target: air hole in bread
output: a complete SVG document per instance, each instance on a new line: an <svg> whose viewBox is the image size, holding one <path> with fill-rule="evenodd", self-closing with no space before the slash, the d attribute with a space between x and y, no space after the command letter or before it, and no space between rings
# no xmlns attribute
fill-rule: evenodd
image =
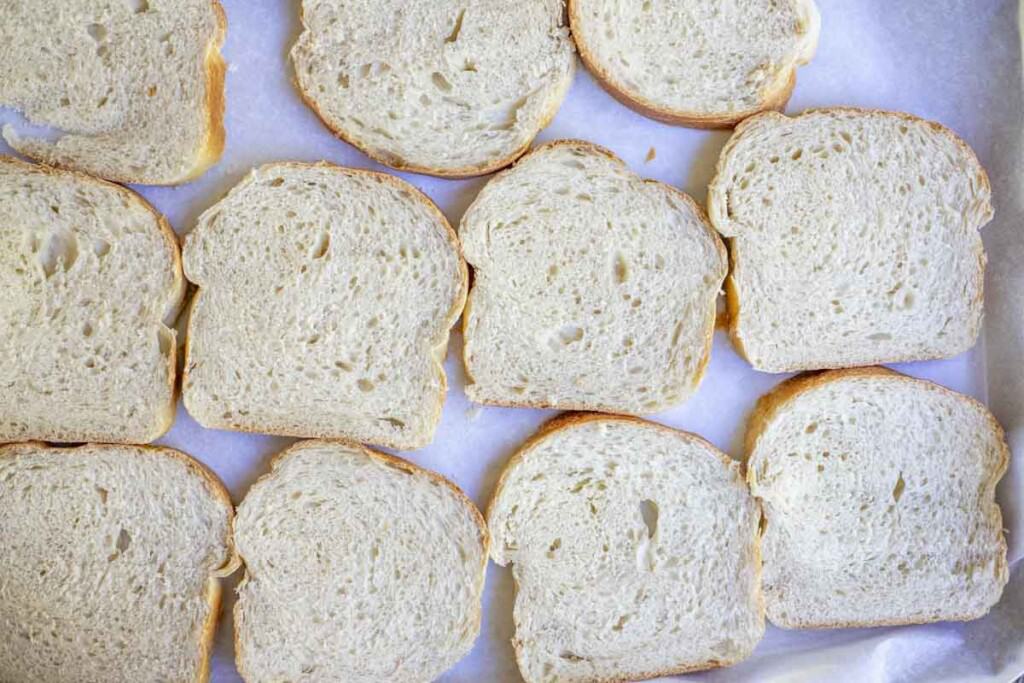
<svg viewBox="0 0 1024 683"><path fill-rule="evenodd" d="M905 481L901 471L898 476L897 480L894 486L892 493L893 500L898 503L905 489Z"/></svg>
<svg viewBox="0 0 1024 683"><path fill-rule="evenodd" d="M455 20L453 30L445 40L446 43L452 43L456 42L461 31L464 17L466 9L460 11Z"/></svg>
<svg viewBox="0 0 1024 683"><path fill-rule="evenodd" d="M439 72L435 72L431 74L431 79L435 87L444 92L451 92L453 88L450 82Z"/></svg>
<svg viewBox="0 0 1024 683"><path fill-rule="evenodd" d="M132 13L138 14L146 12L150 9L148 0L126 0L127 7Z"/></svg>
<svg viewBox="0 0 1024 683"><path fill-rule="evenodd" d="M649 500L643 500L640 504L640 510L643 521L647 529L648 538L653 539L657 532L659 517L659 512L657 504L653 501Z"/></svg>
<svg viewBox="0 0 1024 683"><path fill-rule="evenodd" d="M360 390L364 392L371 392L374 388L374 384L370 381L366 379L361 379L357 381L357 385Z"/></svg>
<svg viewBox="0 0 1024 683"><path fill-rule="evenodd" d="M94 23L87 25L86 30L89 36L96 42L101 42L105 40L107 36L107 31L104 25L97 23Z"/></svg>
<svg viewBox="0 0 1024 683"><path fill-rule="evenodd" d="M614 268L615 278L618 283L622 284L627 282L629 278L629 270L627 261L623 254L619 253L615 256Z"/></svg>

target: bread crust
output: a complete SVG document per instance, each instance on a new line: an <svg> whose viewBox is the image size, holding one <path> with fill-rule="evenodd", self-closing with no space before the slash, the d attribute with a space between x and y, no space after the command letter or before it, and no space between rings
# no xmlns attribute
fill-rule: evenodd
<svg viewBox="0 0 1024 683"><path fill-rule="evenodd" d="M744 460L748 463L760 436L779 412L790 402L807 392L834 382L849 379L885 379L917 385L957 399L980 409L1001 446L1001 458L984 483L984 488L992 493L993 515L989 523L993 529L1003 529L1001 509L994 498L995 487L1008 468L1010 453L1003 428L984 404L972 397L954 391L931 381L912 377L884 367L859 367L800 374L785 381L759 399L749 419L744 441ZM969 613L937 619L877 620L831 622L791 619L780 621L770 620L777 626L784 628L821 629L911 625L941 621L967 621L983 617L989 610L974 614ZM1008 579L1007 546L1004 533L998 535L1001 549L997 561L997 572L1004 586ZM755 472L747 466L745 479L752 488L755 483ZM767 521L762 503L762 519Z"/></svg>
<svg viewBox="0 0 1024 683"><path fill-rule="evenodd" d="M225 40L228 26L226 15L219 0L210 0L217 22L217 30L213 40L208 44L204 62L206 71L206 103L207 127L204 142L200 149L193 169L181 179L159 184L175 185L191 181L201 176L212 166L218 162L223 153L226 142L226 134L224 124L226 64L220 51Z"/></svg>
<svg viewBox="0 0 1024 683"><path fill-rule="evenodd" d="M172 458L184 463L191 472L203 481L207 489L223 506L227 515L227 534L225 538L226 558L224 564L213 572L207 581L205 597L209 609L197 644L199 658L195 683L205 683L209 680L210 662L217 627L222 590L220 579L228 577L238 569L240 562L234 546L233 534L234 518L234 507L227 489L217 475L204 464L182 451L168 447L147 445L86 443L75 447L65 448L55 448L40 440L20 443L0 445L0 458L16 457L27 450L58 452L64 456L71 457L105 450L109 446L135 448L142 454Z"/></svg>
<svg viewBox="0 0 1024 683"><path fill-rule="evenodd" d="M54 177L70 176L81 182L94 184L114 191L150 212L156 221L172 264L173 281L162 321L156 323L164 325L173 335L175 323L181 311L186 287L178 239L166 218L143 197L132 189L108 180L96 177L80 171L47 165L26 162L12 156L0 155L0 165L13 166L25 172L35 172ZM175 342L170 347L167 357L167 384L169 388L170 399L165 409L163 418L145 438L146 443L160 439L171 427L175 417L178 392L176 381L177 359L177 346ZM97 440L98 432L54 432L40 436L53 441L68 442L85 442ZM101 437L104 442L128 445L136 444L136 440L118 439L115 435L107 434Z"/></svg>
<svg viewBox="0 0 1024 683"><path fill-rule="evenodd" d="M678 188L652 179L643 178L631 170L623 160L602 145L579 139L561 139L542 143L516 162L516 166L534 154L559 147L573 148L603 156L619 164L646 184L670 190L688 206L698 217L713 245L725 272L728 272L728 253L721 237L712 225L704 208L690 196ZM526 408L552 408L561 410L604 413L612 415L624 413L621 409L604 407L595 404L564 402L530 401L519 401L492 399L481 399L470 395L472 401L485 405ZM693 378L692 388L698 387L706 372L710 359L716 325L717 313L715 309L716 296L710 307L709 320L705 322L705 340L701 359ZM462 330L464 339L468 332L470 315L475 287L471 288L467 296L462 316ZM467 394L471 392L470 388L474 383L467 353L467 345L463 344L462 362L465 375ZM501 172L488 182L494 182L516 168L514 166ZM667 404L643 414L648 414L669 408L672 404Z"/></svg>
<svg viewBox="0 0 1024 683"><path fill-rule="evenodd" d="M893 116L911 123L921 123L953 142L972 163L977 173L975 177L984 195L991 196L991 183L986 170L971 147L953 131L940 123L903 112L873 108L834 106L808 109L792 116L774 112L762 112L740 122L720 153L715 172L708 189L708 216L716 231L729 220L725 197L720 195L720 184L724 182L726 164L740 137L747 129L768 121L786 121L798 119L806 115L820 114ZM729 335L736 352L753 366L753 362L745 349L739 329L742 295L734 277L741 264L735 244L737 237L723 235L728 248L730 266L725 285ZM949 357L945 355L927 355L908 354L897 357L877 357L857 363L857 367L869 367L884 363L914 362ZM980 266L975 284L978 294L974 303L982 307L984 296L984 277L987 261L983 245L974 252ZM788 366L784 371L805 371L841 369L850 364L816 362ZM988 219L978 227L983 228L991 221L993 210L990 203L987 207ZM980 328L974 332L975 340L980 333Z"/></svg>
<svg viewBox="0 0 1024 683"><path fill-rule="evenodd" d="M469 512L478 529L479 539L483 550L480 571L480 584L482 592L490 552L491 538L488 526L478 507L462 490L458 485L436 472L399 457L375 450L351 440L341 439L315 439L300 441L279 452L270 458L269 469L254 482L252 486L272 477L279 464L285 459L308 448L326 445L336 445L358 451L371 458L412 475L420 475L446 487ZM233 634L235 661L240 675L244 681L253 682L258 679L244 668L243 650L237 625L241 615L240 605L236 601L233 612L235 626ZM482 600L478 598L476 602L477 608L474 617L475 629L478 633L482 617ZM235 594L249 578L243 555L237 554L239 564L246 570ZM232 522L232 536L234 533L234 516Z"/></svg>
<svg viewBox="0 0 1024 683"><path fill-rule="evenodd" d="M273 167L300 168L322 168L349 176L362 175L377 178L400 190L405 191L425 205L443 229L448 241L458 258L460 280L457 293L439 334L431 346L431 353L439 383L438 398L431 419L435 432L442 413L448 387L447 377L443 366L447 353L451 330L464 310L468 294L469 272L457 234L443 213L430 197L411 184L387 173L343 166L324 161L310 163L293 161L265 164L255 168L254 173ZM253 427L240 427L195 413L189 403L188 392L183 392L185 405L191 415L204 427L259 434L270 434L300 438L314 438L330 440L346 440L345 436L308 430L301 433L290 430L276 430L270 431ZM204 289L196 283L196 290L189 304L182 385L187 385L191 363L190 357L193 332L192 313ZM421 448L429 444L433 437L433 432L424 439L412 439L405 441L394 439L380 439L377 445L401 450ZM186 245L192 238L194 231L185 237Z"/></svg>
<svg viewBox="0 0 1024 683"><path fill-rule="evenodd" d="M701 129L719 129L730 128L748 117L761 112L784 110L796 85L796 72L799 67L808 63L816 51L820 30L820 16L813 0L793 0L795 5L802 8L808 22L805 28L811 38L805 48L768 88L762 95L762 102L758 106L733 112L707 114L693 111L672 109L656 104L637 92L631 92L627 86L614 78L608 70L601 65L590 46L582 37L578 27L582 23L580 0L567 0L569 18L572 35L581 59L600 85L619 102L644 116L669 124Z"/></svg>
<svg viewBox="0 0 1024 683"><path fill-rule="evenodd" d="M516 149L506 156L482 165L447 168L424 166L408 162L395 155L374 149L355 136L332 123L313 97L303 88L295 74L294 61L292 61L293 68L292 81L296 91L304 102L317 116L328 130L336 137L355 148L373 160L397 171L421 174L451 179L463 179L489 174L512 164L528 151L537 134L548 126L557 113L575 76L576 60L572 59L562 87L562 94L553 100L550 107L545 111L533 134ZM303 2L299 2L299 22L304 31L308 30L305 22ZM294 60L290 49L289 59Z"/></svg>
<svg viewBox="0 0 1024 683"><path fill-rule="evenodd" d="M513 469L520 464L532 449L556 433L594 422L623 423L653 428L664 433L707 448L729 469L736 468L736 475L740 483L744 482L745 465L735 460L699 435L633 416L587 412L567 412L556 416L546 422L517 449L505 464L486 507L485 517L490 528L493 508L497 500L503 493L507 478ZM743 656L730 660L714 660L662 670L633 672L622 676L595 679L593 683L625 683L730 666L747 658ZM761 590L762 560L759 530L755 529L755 535L750 541L755 572L757 610L762 624L765 618L765 599ZM519 669L522 673L527 670L527 659L520 642L514 635L512 641ZM759 521L763 520L763 510L759 500L752 497ZM491 558L500 566L507 566L508 562L502 564L495 558Z"/></svg>

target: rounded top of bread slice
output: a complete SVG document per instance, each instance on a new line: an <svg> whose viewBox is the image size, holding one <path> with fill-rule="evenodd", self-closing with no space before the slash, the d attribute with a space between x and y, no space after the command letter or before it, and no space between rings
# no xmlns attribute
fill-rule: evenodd
<svg viewBox="0 0 1024 683"><path fill-rule="evenodd" d="M58 448L39 443L21 443L0 447L0 532L4 548L0 556L3 596L0 625L6 635L0 642L0 679L7 681L206 681L220 594L218 579L236 567L231 538L232 505L227 493L213 474L187 455L167 448L89 444L74 448Z"/></svg>
<svg viewBox="0 0 1024 683"><path fill-rule="evenodd" d="M543 427L508 462L489 505L487 517L493 540L491 556L500 565L511 563L517 584L514 643L521 672L527 681L613 681L642 679L731 664L747 656L761 638L764 626L759 583L760 562L757 547L759 509L744 484L740 465L699 437L634 418L585 414L562 415Z"/></svg>
<svg viewBox="0 0 1024 683"><path fill-rule="evenodd" d="M485 185L463 217L459 232L467 260L474 267L474 282L464 316L466 391L472 400L486 403L637 414L654 412L685 400L696 389L709 357L718 291L728 269L725 248L698 205L689 196L669 185L641 178L608 150L587 142L564 140L542 145Z"/></svg>
<svg viewBox="0 0 1024 683"><path fill-rule="evenodd" d="M479 632L482 593L489 540L482 516L455 484L403 460L348 443L309 441L291 447L272 460L271 471L255 483L239 506L234 539L247 568L235 609L237 659L242 676L249 682L296 680L312 675L318 679L373 682L387 680L432 681L468 652Z"/></svg>
<svg viewBox="0 0 1024 683"><path fill-rule="evenodd" d="M18 152L52 165L76 169L119 182L163 185L182 183L198 177L220 158L224 145L224 64L219 51L226 32L226 18L217 0L176 0L172 3L141 0L98 3L84 0L40 0L8 4L0 31L0 43L10 50L0 81L0 104L22 112L28 123L44 127L44 134L10 124L3 127L3 136Z"/></svg>
<svg viewBox="0 0 1024 683"><path fill-rule="evenodd" d="M413 186L391 175L325 164L274 163L256 169L199 218L183 249L186 276L200 287L191 309L183 391L187 410L204 426L305 437L346 438L398 448L416 448L430 443L447 392L443 363L450 329L462 310L469 278L456 235L436 206Z"/></svg>
<svg viewBox="0 0 1024 683"><path fill-rule="evenodd" d="M584 62L611 94L640 113L666 122L698 127L726 127L760 111L783 108L795 84L797 67L810 61L817 47L821 18L813 0L639 0L630 3L611 0L569 0L569 15L574 39Z"/></svg>
<svg viewBox="0 0 1024 683"><path fill-rule="evenodd" d="M759 370L773 372L846 367L947 357L972 347L981 328L985 256L979 231L992 217L991 193L986 173L967 144L942 125L902 113L846 108L810 110L792 118L769 112L743 121L724 148L708 194L709 215L718 232L731 240L732 269L727 284L731 334L740 351Z"/></svg>
<svg viewBox="0 0 1024 683"><path fill-rule="evenodd" d="M300 93L331 130L378 161L398 169L442 176L476 176L506 166L525 151L534 137L553 118L573 78L575 59L564 17L563 0L356 0L303 0L302 5L303 30L291 52Z"/></svg>
<svg viewBox="0 0 1024 683"><path fill-rule="evenodd" d="M4 339L4 352L0 354L0 373L6 384L0 399L0 440L94 441L138 443L153 441L169 429L175 412L175 335L173 328L185 289L176 237L165 220L143 198L128 189L79 173L52 169L0 156L0 286L6 294L0 306L0 330Z"/></svg>
<svg viewBox="0 0 1024 683"><path fill-rule="evenodd" d="M763 502L766 524L762 545L767 612L773 623L794 629L889 625L978 618L997 602L1007 580L1006 547L994 488L1007 468L1009 453L1002 429L983 404L940 386L877 367L810 374L785 382L760 400L747 431L748 477L753 494Z"/></svg>

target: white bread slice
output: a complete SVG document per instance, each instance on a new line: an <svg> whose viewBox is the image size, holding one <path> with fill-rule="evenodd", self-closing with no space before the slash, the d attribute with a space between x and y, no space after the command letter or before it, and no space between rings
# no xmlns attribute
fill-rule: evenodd
<svg viewBox="0 0 1024 683"><path fill-rule="evenodd" d="M235 609L236 661L247 683L308 680L376 683L380 681L428 682L435 679L469 651L478 633L489 539L484 521L473 503L450 481L401 459L345 442L306 441L296 444L273 459L270 472L254 484L239 507L235 528L236 543L246 568Z"/></svg>
<svg viewBox="0 0 1024 683"><path fill-rule="evenodd" d="M454 231L431 201L409 184L388 175L325 164L278 163L258 168L203 214L184 245L185 273L199 288L191 306L183 390L188 411L203 426L297 436L344 437L403 449L421 447L431 441L447 391L443 363L450 329L463 308L468 277Z"/></svg>
<svg viewBox="0 0 1024 683"><path fill-rule="evenodd" d="M758 541L759 507L747 490L739 465L698 436L629 417L569 414L549 422L512 457L500 478L486 515L493 540L491 558L500 565L512 564L516 585L514 646L520 670L527 683L637 680L732 664L748 656L764 632Z"/></svg>
<svg viewBox="0 0 1024 683"><path fill-rule="evenodd" d="M561 141L541 146L487 184L465 214L459 231L467 259L474 268L474 284L464 316L466 392L474 402L639 414L658 411L684 400L698 385L709 359L718 293L726 272L726 250L699 207L690 197L670 186L638 177L607 149L581 141Z"/></svg>
<svg viewBox="0 0 1024 683"><path fill-rule="evenodd" d="M705 128L728 127L757 112L784 108L795 85L797 67L810 61L817 48L821 20L814 0L641 0L626 3L613 0L568 0L571 28L581 58L602 85L617 99L644 115L670 123Z"/></svg>
<svg viewBox="0 0 1024 683"><path fill-rule="evenodd" d="M729 240L732 266L727 289L732 335L737 348L757 370L773 372L844 367L952 356L972 347L980 329L985 258L979 229L993 217L987 175L968 146L943 126L904 114L846 108L814 110L792 118L773 113L756 116L741 124L722 152L716 176L709 189L709 212L713 225Z"/></svg>
<svg viewBox="0 0 1024 683"><path fill-rule="evenodd" d="M113 3L90 0L34 0L5 4L0 30L0 43L7 58L0 73L0 106L16 108L33 124L51 127L57 134L55 140L5 125L2 136L19 152L50 164L81 170L94 175L123 182L163 185L181 183L197 177L218 160L224 147L224 65L219 52L226 30L226 18L217 0L119 0Z"/></svg>
<svg viewBox="0 0 1024 683"><path fill-rule="evenodd" d="M81 683L116 681L206 681L221 592L219 579L233 572L237 566L231 542L232 505L225 489L213 473L183 453L171 449L134 446L86 445L71 449L51 447L39 442L0 446L0 537L3 547L0 559L0 680Z"/></svg>
<svg viewBox="0 0 1024 683"><path fill-rule="evenodd" d="M1002 430L984 405L940 386L879 368L824 372L788 381L761 399L747 430L748 482L764 506L763 581L768 617L774 624L791 629L889 625L980 618L998 601L1008 576L1000 510L994 499L994 488L1007 467L1009 452Z"/></svg>
<svg viewBox="0 0 1024 683"><path fill-rule="evenodd" d="M177 240L166 221L139 196L125 188L81 174L39 167L0 155L0 291L0 334L5 342L0 358L0 441L38 440L72 442L93 441L144 443L156 439L169 429L174 419L176 334L173 328L185 288Z"/></svg>
<svg viewBox="0 0 1024 683"><path fill-rule="evenodd" d="M299 93L334 133L378 161L398 169L451 177L480 175L508 165L526 150L535 136L554 117L572 81L576 62L561 0L301 0L303 31L291 51Z"/></svg>

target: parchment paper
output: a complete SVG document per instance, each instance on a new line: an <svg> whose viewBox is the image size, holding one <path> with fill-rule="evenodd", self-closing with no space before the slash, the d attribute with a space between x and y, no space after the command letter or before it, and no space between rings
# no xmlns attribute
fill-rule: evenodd
<svg viewBox="0 0 1024 683"><path fill-rule="evenodd" d="M945 123L970 142L990 172L997 216L984 232L990 258L985 334L975 350L951 360L895 366L903 372L933 380L988 401L1007 430L1014 452L1024 454L1024 235L1020 235L1024 209L1021 167L1022 81L1017 0L817 0L824 20L817 58L801 71L788 112L824 105L855 105L907 111ZM1016 561L1003 600L990 615L973 623L816 632L785 631L771 627L752 658L734 668L691 676L694 681L1010 681L1024 670L1024 563ZM294 93L286 52L297 34L298 0L222 0L228 16L227 150L220 164L198 181L180 188L137 188L184 234L201 211L213 203L254 165L275 160L327 160L351 166L381 168L332 136ZM579 137L608 146L640 174L682 187L701 202L727 132L696 131L659 124L631 112L607 96L581 67L565 104L540 140ZM458 332L454 333L447 364L450 388L441 426L431 447L403 455L454 480L483 507L500 470L511 453L552 411L472 407L464 396ZM745 418L757 398L785 377L754 372L733 352L722 332L716 336L710 367L698 394L684 405L653 418L698 433L737 457ZM293 440L202 429L179 407L177 422L162 443L184 450L210 465L228 485L236 503L267 466L268 458ZM441 679L448 682L519 681L510 644L512 585L510 573L491 564L488 573L482 632L472 653ZM401 174L436 200L454 225L486 179L455 181ZM999 490L1013 562L1024 556L1024 504L1021 499L1024 476L1015 462ZM231 649L233 579L227 590L212 670L215 683L238 681ZM652 147L657 158L645 162Z"/></svg>

